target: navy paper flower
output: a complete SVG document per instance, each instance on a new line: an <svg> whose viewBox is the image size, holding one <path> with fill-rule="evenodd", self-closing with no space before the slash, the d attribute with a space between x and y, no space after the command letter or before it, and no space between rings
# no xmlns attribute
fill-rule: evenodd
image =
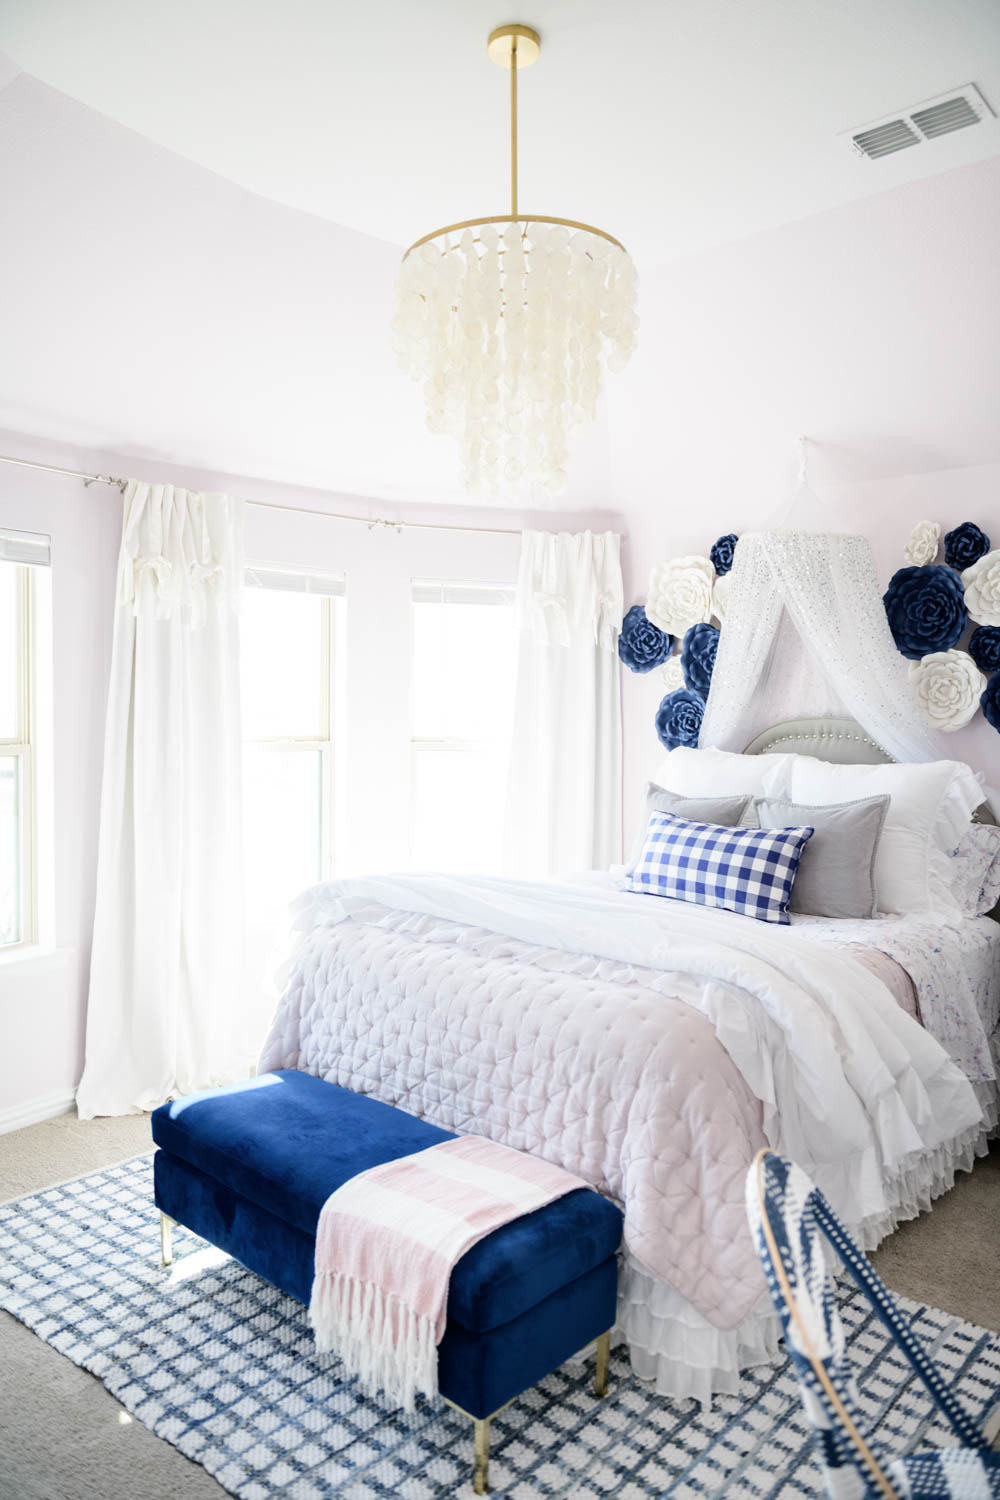
<svg viewBox="0 0 1000 1500"><path fill-rule="evenodd" d="M984 716L994 729L1000 732L1000 671L990 678L980 698L980 702Z"/></svg>
<svg viewBox="0 0 1000 1500"><path fill-rule="evenodd" d="M969 621L962 586L958 577L950 568L937 564L901 568L893 575L883 599L889 624L897 649L909 659L918 660L929 653L951 649L961 638Z"/></svg>
<svg viewBox="0 0 1000 1500"><path fill-rule="evenodd" d="M698 623L689 628L684 636L680 657L685 684L688 689L707 699L716 657L719 638L718 628L706 623Z"/></svg>
<svg viewBox="0 0 1000 1500"><path fill-rule="evenodd" d="M634 672L645 673L665 662L673 649L674 637L660 629L649 621L642 605L635 605L625 615L618 641L618 653L622 662Z"/></svg>
<svg viewBox="0 0 1000 1500"><path fill-rule="evenodd" d="M988 552L991 546L990 538L974 523L967 521L947 533L944 538L944 555L946 564L959 571L971 566Z"/></svg>
<svg viewBox="0 0 1000 1500"><path fill-rule="evenodd" d="M697 694L687 689L679 689L666 695L660 704L655 717L656 732L661 743L669 750L681 746L697 747L705 706L704 700Z"/></svg>
<svg viewBox="0 0 1000 1500"><path fill-rule="evenodd" d="M734 554L738 539L737 534L727 534L719 537L710 550L710 559L718 575L722 576L729 573L733 565Z"/></svg>
<svg viewBox="0 0 1000 1500"><path fill-rule="evenodd" d="M974 631L969 640L967 649L977 667L987 675L1000 671L1000 628L993 626L980 626Z"/></svg>

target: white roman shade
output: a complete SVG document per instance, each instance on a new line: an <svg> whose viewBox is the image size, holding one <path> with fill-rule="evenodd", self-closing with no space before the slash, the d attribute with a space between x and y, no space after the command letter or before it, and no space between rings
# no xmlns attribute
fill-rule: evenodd
<svg viewBox="0 0 1000 1500"><path fill-rule="evenodd" d="M346 593L346 581L343 575L336 575L300 570L287 570L250 564L246 567L244 578L245 586L250 587L328 597L344 597Z"/></svg>
<svg viewBox="0 0 1000 1500"><path fill-rule="evenodd" d="M516 597L515 587L484 583L480 584L414 579L411 584L412 602L417 603L469 605L508 606L514 604Z"/></svg>
<svg viewBox="0 0 1000 1500"><path fill-rule="evenodd" d="M51 562L51 540L48 535L16 530L0 528L0 560L14 563L48 567Z"/></svg>

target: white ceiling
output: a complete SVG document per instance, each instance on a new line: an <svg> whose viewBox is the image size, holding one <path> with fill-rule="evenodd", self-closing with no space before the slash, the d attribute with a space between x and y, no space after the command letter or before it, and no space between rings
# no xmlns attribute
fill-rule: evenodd
<svg viewBox="0 0 1000 1500"><path fill-rule="evenodd" d="M0 0L0 45L20 68L157 143L261 195L399 245L449 221L501 210L506 202L506 76L487 60L484 40L492 26L520 18L543 33L542 59L521 81L521 207L591 221L621 237L644 268L1000 152L1000 123L983 124L873 163L856 157L838 133L970 81L1000 110L1000 7L995 0L616 0L528 0L522 9L496 0L107 0Z"/></svg>

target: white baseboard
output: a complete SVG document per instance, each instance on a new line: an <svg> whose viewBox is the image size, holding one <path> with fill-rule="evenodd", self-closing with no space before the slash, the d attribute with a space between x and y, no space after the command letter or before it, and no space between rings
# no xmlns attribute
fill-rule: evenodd
<svg viewBox="0 0 1000 1500"><path fill-rule="evenodd" d="M68 1112L74 1105L76 1092L75 1088L46 1095L0 1111L0 1135L60 1116Z"/></svg>

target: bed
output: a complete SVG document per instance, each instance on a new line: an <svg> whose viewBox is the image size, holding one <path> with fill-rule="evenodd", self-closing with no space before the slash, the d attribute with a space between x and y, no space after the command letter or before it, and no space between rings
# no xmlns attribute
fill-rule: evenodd
<svg viewBox="0 0 1000 1500"><path fill-rule="evenodd" d="M577 1173L623 1206L626 1226L617 1327L637 1373L666 1395L709 1401L715 1392L736 1390L740 1369L777 1357L777 1328L746 1226L743 1197L746 1167L768 1142L805 1165L867 1247L930 1204L975 1157L998 1118L993 1045L1000 1002L1000 925L985 916L933 928L903 918L839 924L805 917L775 930L732 914L620 891L612 875L543 883L420 876L368 878L316 886L300 902L300 942L260 1061L261 1069L298 1068L404 1108L448 1129L479 1133L543 1156ZM841 721L789 721L748 747L755 754L788 738L797 753L851 761L889 759L857 726Z"/></svg>

